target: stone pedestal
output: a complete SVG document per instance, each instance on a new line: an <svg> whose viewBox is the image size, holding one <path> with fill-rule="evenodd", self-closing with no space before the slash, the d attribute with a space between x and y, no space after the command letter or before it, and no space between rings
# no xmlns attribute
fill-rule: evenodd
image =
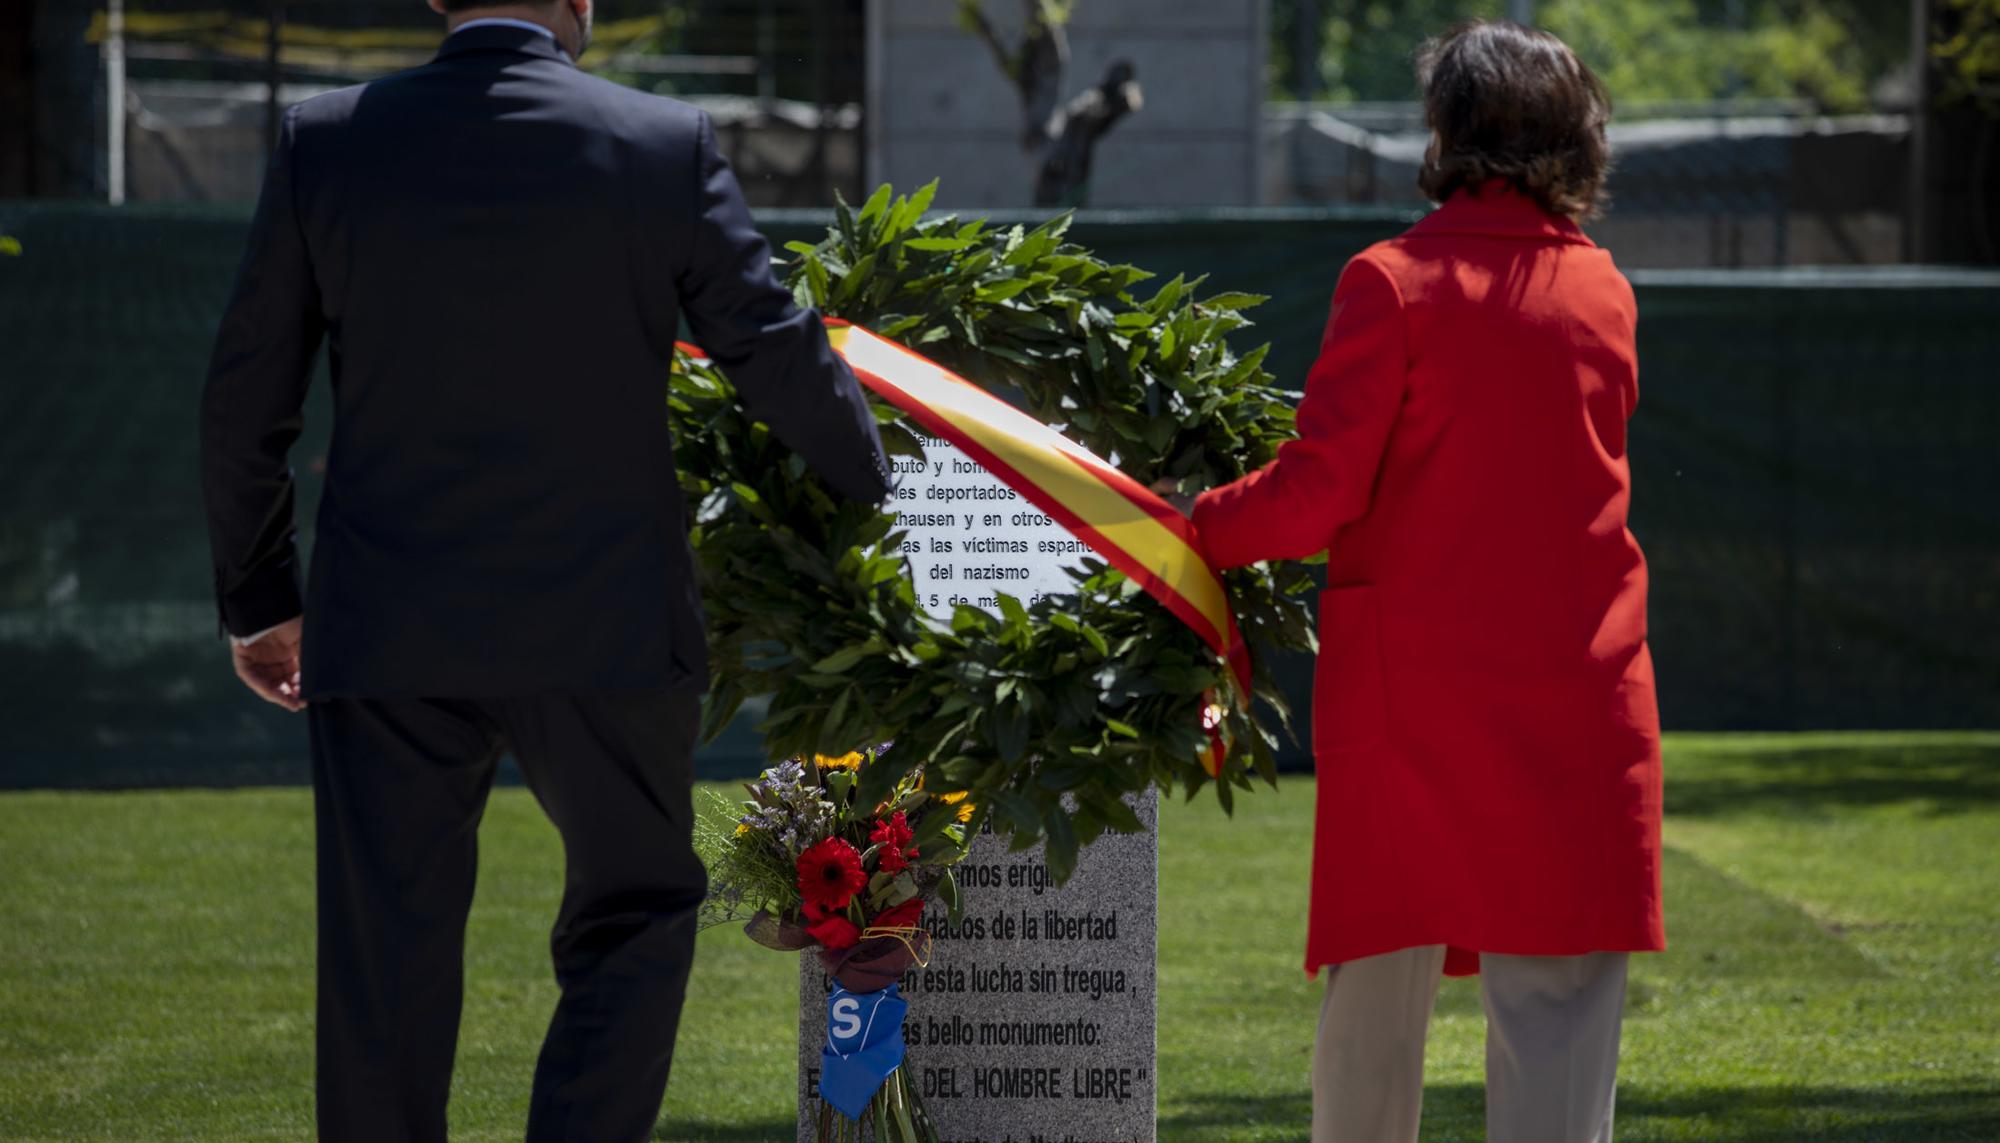
<svg viewBox="0 0 2000 1143"><path fill-rule="evenodd" d="M959 870L965 909L958 926L948 926L942 904L933 904L924 921L936 940L929 963L905 977L907 1062L924 1101L947 1143L1148 1143L1155 1138L1157 888L1156 799L1151 794L1133 803L1147 832L1102 838L1083 850L1074 876L1060 890L1052 886L1040 847L1012 854L993 835L979 837ZM800 985L799 1136L810 1142L819 1104L816 1090L830 984L816 955L802 955Z"/></svg>

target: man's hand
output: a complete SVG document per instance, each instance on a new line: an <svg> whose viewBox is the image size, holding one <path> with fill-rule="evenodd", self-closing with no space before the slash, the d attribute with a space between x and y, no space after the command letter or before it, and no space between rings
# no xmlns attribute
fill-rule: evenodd
<svg viewBox="0 0 2000 1143"><path fill-rule="evenodd" d="M232 654L236 675L259 697L295 713L305 709L301 686L300 651L303 621L301 617L292 619L265 634L249 645L237 645L232 641Z"/></svg>

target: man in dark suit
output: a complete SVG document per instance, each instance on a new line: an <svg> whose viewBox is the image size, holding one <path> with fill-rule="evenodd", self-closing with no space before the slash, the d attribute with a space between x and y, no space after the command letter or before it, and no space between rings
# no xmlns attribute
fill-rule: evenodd
<svg viewBox="0 0 2000 1143"><path fill-rule="evenodd" d="M680 316L761 418L839 492L868 501L887 494L887 466L867 403L819 325L778 283L705 114L593 78L572 66L587 40L591 0L507 4L430 0L453 29L431 64L297 105L285 116L234 295L220 329L201 411L203 470L219 605L243 681L266 699L310 714L319 874L318 1116L322 1140L441 1141L460 1005L464 923L474 887L476 830L499 753L510 749L564 840L567 878L551 942L561 995L535 1074L529 1140L638 1140L649 1136L663 1095L706 877L691 848L691 756L706 668L701 615L663 399ZM286 460L320 341L330 342L336 416L309 582L302 599L293 540L293 484Z"/></svg>

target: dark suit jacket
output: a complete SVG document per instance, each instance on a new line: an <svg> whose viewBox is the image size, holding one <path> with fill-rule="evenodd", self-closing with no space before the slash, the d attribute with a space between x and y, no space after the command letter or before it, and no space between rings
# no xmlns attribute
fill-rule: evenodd
<svg viewBox="0 0 2000 1143"><path fill-rule="evenodd" d="M243 636L305 612L304 683L307 695L487 696L705 685L705 639L664 401L679 317L737 385L748 409L846 496L879 500L888 490L887 466L865 397L819 325L772 277L768 244L757 234L703 112L582 74L550 40L526 30L492 26L451 35L432 64L298 104L285 117L233 298L220 328L201 410L203 478L223 627ZM287 451L298 435L310 371L323 337L328 342L337 414L308 587L301 607Z"/></svg>

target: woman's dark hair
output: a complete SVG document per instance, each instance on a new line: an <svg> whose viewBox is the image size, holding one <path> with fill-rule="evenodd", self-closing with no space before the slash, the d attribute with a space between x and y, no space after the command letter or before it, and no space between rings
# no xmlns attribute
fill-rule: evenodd
<svg viewBox="0 0 2000 1143"><path fill-rule="evenodd" d="M1507 21L1478 21L1465 24L1421 46L1416 62L1432 138L1419 179L1421 189L1440 204L1461 188L1477 188L1488 180L1503 179L1551 213L1580 221L1595 217L1604 201L1603 185L1610 165L1605 129L1612 107L1600 80L1554 35Z"/></svg>

